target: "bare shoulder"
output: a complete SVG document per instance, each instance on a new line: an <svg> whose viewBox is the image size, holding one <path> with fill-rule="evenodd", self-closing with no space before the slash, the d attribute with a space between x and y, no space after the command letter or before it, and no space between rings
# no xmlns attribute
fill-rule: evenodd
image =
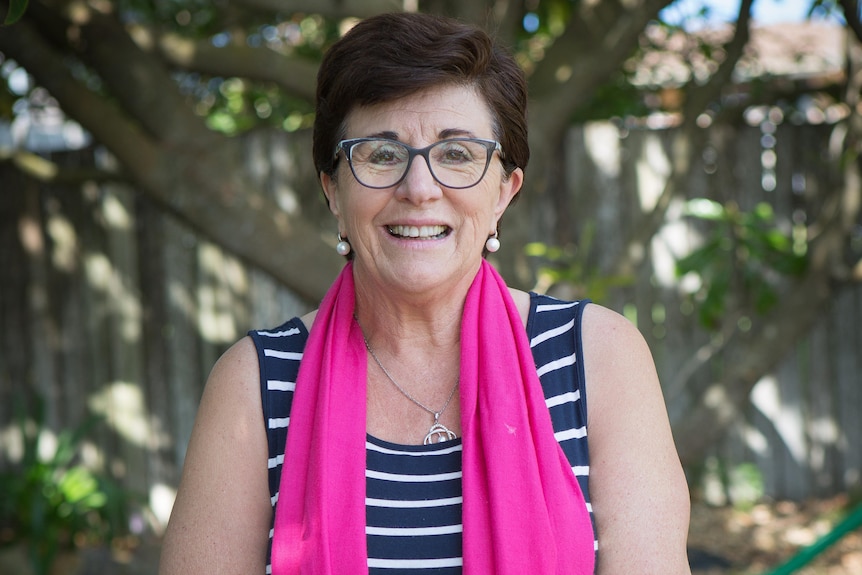
<svg viewBox="0 0 862 575"><path fill-rule="evenodd" d="M522 321L526 327L526 325L528 318L530 306L530 294L524 291L513 288L509 288L509 291L521 316Z"/></svg>
<svg viewBox="0 0 862 575"><path fill-rule="evenodd" d="M689 519L689 499L686 481L675 447L662 391L652 356L644 338L636 327L622 315L598 305L585 307L582 327L588 412L588 433L590 444L590 490L596 521L600 550L597 574L620 573L642 574L655 573L687 575L689 571L686 550Z"/></svg>
<svg viewBox="0 0 862 575"><path fill-rule="evenodd" d="M584 353L584 364L588 401L588 423L591 434L591 444L603 444L606 437L616 437L636 416L645 418L644 425L666 427L668 423L664 399L653 359L649 347L637 327L621 314L600 305L591 304L585 307L582 324L582 337Z"/></svg>
<svg viewBox="0 0 862 575"><path fill-rule="evenodd" d="M245 399L244 403L254 404L248 407L260 407L259 374L258 354L251 337L247 336L239 340L226 350L214 365L208 379L205 393L218 394L224 394Z"/></svg>
<svg viewBox="0 0 862 575"><path fill-rule="evenodd" d="M317 314L318 310L314 310L302 316L300 319L305 326L307 331L310 333L315 319Z"/></svg>
<svg viewBox="0 0 862 575"><path fill-rule="evenodd" d="M627 359L631 359L631 351L649 353L645 340L637 327L621 314L601 305L591 303L584 308L582 326L582 330L584 342L589 344L592 351L607 356L624 355Z"/></svg>
<svg viewBox="0 0 862 575"><path fill-rule="evenodd" d="M259 383L260 373L256 350L250 337L245 337L229 348L215 363L208 378L195 421L171 518L165 535L159 574L264 572L271 509L266 468L268 453Z"/></svg>
<svg viewBox="0 0 862 575"><path fill-rule="evenodd" d="M589 386L590 412L594 414L606 406L617 413L613 406L620 400L620 394L636 397L645 393L658 400L663 408L663 398L651 352L643 336L634 324L617 312L597 304L589 304L583 309L582 334L586 378Z"/></svg>

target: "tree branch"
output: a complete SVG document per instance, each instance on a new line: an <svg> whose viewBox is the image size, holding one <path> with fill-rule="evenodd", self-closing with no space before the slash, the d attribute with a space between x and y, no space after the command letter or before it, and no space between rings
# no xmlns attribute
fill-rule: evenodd
<svg viewBox="0 0 862 575"><path fill-rule="evenodd" d="M684 120L692 125L699 114L704 111L709 103L719 98L724 87L730 84L733 73L739 60L743 55L750 38L751 9L753 4L753 0L742 0L739 11L733 37L724 47L725 57L714 74L712 74L707 82L701 85L692 78L688 82L684 89L686 98L683 110Z"/></svg>
<svg viewBox="0 0 862 575"><path fill-rule="evenodd" d="M841 7L844 14L847 26L852 30L856 37L858 42L862 42L862 22L860 22L860 17L859 4L858 0L839 0L839 4Z"/></svg>
<svg viewBox="0 0 862 575"><path fill-rule="evenodd" d="M155 43L161 56L172 66L180 69L218 76L233 76L274 83L286 92L309 101L313 100L318 64L303 58L281 54L267 48L255 48L244 45L230 45L219 48L206 41L193 41L175 34L167 34L155 38ZM141 34L150 37L150 32L139 28Z"/></svg>
<svg viewBox="0 0 862 575"><path fill-rule="evenodd" d="M705 110L709 103L719 99L722 91L729 82L737 63L742 56L750 36L749 28L751 7L754 0L742 0L734 36L724 47L726 56L716 72L702 85L691 79L683 90L686 96L683 112L683 122L682 129L674 145L678 153L674 154L673 168L653 209L643 217L626 243L626 247L621 253L611 273L624 276L632 275L648 253L646 245L663 224L666 213L673 199L683 191L683 182L696 158L701 152L707 136L706 130L699 128L696 123L697 117Z"/></svg>
<svg viewBox="0 0 862 575"><path fill-rule="evenodd" d="M105 97L84 87L67 70L64 56L52 48L32 25L29 15L0 34L0 50L33 74L35 81L49 92L68 116L75 119L118 159L134 186L203 235L279 280L301 297L313 302L323 295L343 263L324 239L316 226L302 219L302 215L286 213L265 190L248 182L241 143L207 131L194 134L170 134L184 141L154 141ZM145 76L134 77L150 65L135 66L137 55L125 63L132 71L123 73L143 92L147 88ZM155 92L157 98L171 99L177 88L173 84L164 87L168 93ZM108 48L100 49L96 59L107 58Z"/></svg>
<svg viewBox="0 0 862 575"><path fill-rule="evenodd" d="M847 122L849 133L843 151L852 150L853 161L844 163L844 188L833 190L823 201L823 207L817 220L809 227L823 230L809 244L809 266L805 278L780 299L780 303L765 319L756 321L754 329L736 342L736 353L728 354L731 359L724 364L731 367L721 381L714 384L704 393L695 407L673 426L682 460L689 463L698 461L709 446L719 439L729 425L738 418L742 408L749 400L750 393L762 375L769 372L782 358L790 345L804 337L821 318L833 301L837 281L852 281L853 272L843 260L848 241L862 212L862 165L858 148L862 139L862 121L857 106L851 106L851 116ZM848 97L857 99L862 87L862 51L856 43L849 51ZM837 153L833 161L838 165L845 153Z"/></svg>
<svg viewBox="0 0 862 575"><path fill-rule="evenodd" d="M115 155L129 169L136 172L146 173L157 163L158 148L141 130L114 106L76 81L65 66L63 55L52 49L46 41L36 32L26 16L14 25L6 28L0 36L0 51L15 60L32 74L36 81L58 100L65 113L76 120Z"/></svg>
<svg viewBox="0 0 862 575"><path fill-rule="evenodd" d="M398 0L248 0L234 0L233 4L246 7L250 9L260 10L272 13L304 13L319 14L336 19L350 17L363 18L386 12L398 12L403 11L403 2Z"/></svg>
<svg viewBox="0 0 862 575"><path fill-rule="evenodd" d="M122 108L142 126L154 139L175 144L206 138L209 133L201 119L194 114L177 90L176 83L160 60L150 52L143 51L132 41L124 28L113 14L106 14L93 9L81 8L87 12L77 12L74 21L64 17L42 2L32 2L24 21L30 22L39 33L64 53L61 60L77 57L97 75L99 80Z"/></svg>
<svg viewBox="0 0 862 575"><path fill-rule="evenodd" d="M582 3L581 13L573 16L574 20L548 50L530 80L530 90L536 103L532 108L539 111L533 122L537 129L554 141L559 141L567 124L564 120L571 116L572 112L589 101L599 87L603 85L621 68L623 63L632 53L637 45L639 34L650 20L655 18L660 10L671 2L667 0L644 0L635 7L618 2ZM570 66L577 61L579 66Z"/></svg>

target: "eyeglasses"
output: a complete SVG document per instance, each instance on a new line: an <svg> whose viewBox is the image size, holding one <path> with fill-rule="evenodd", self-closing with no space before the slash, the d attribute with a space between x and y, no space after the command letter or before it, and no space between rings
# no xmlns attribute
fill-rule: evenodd
<svg viewBox="0 0 862 575"><path fill-rule="evenodd" d="M487 171L494 152L503 152L500 143L493 140L473 138L462 138L444 139L419 150L396 140L380 138L357 138L340 141L336 146L335 155L342 150L356 180L365 187L380 189L395 186L403 180L416 156L421 156L425 159L433 178L444 187L458 189L473 187L481 181Z"/></svg>

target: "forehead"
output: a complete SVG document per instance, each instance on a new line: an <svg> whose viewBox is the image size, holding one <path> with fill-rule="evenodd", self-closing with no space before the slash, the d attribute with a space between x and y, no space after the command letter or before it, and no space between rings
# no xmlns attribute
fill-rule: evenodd
<svg viewBox="0 0 862 575"><path fill-rule="evenodd" d="M346 137L350 138L380 135L395 136L406 143L432 142L448 134L489 138L493 137L491 113L484 99L476 89L470 86L448 85L428 89L400 99L371 106L358 107L351 111L346 120Z"/></svg>

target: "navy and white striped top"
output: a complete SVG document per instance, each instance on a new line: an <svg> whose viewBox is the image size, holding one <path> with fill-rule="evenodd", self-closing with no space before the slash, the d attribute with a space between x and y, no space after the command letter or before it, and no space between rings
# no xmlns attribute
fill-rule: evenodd
<svg viewBox="0 0 862 575"><path fill-rule="evenodd" d="M366 530L369 573L373 575L418 575L452 575L462 573L462 534L461 439L430 445L402 445L385 442L369 435L366 441ZM527 332L557 440L567 457L578 480L592 518L588 486L589 462L586 429L586 404L581 336L581 317L585 302L568 302L532 293ZM269 447L269 484L274 520L295 383L308 333L301 321L295 318L272 330L248 332L255 342L260 362L263 408ZM271 573L270 557L273 532L271 528L266 573Z"/></svg>

